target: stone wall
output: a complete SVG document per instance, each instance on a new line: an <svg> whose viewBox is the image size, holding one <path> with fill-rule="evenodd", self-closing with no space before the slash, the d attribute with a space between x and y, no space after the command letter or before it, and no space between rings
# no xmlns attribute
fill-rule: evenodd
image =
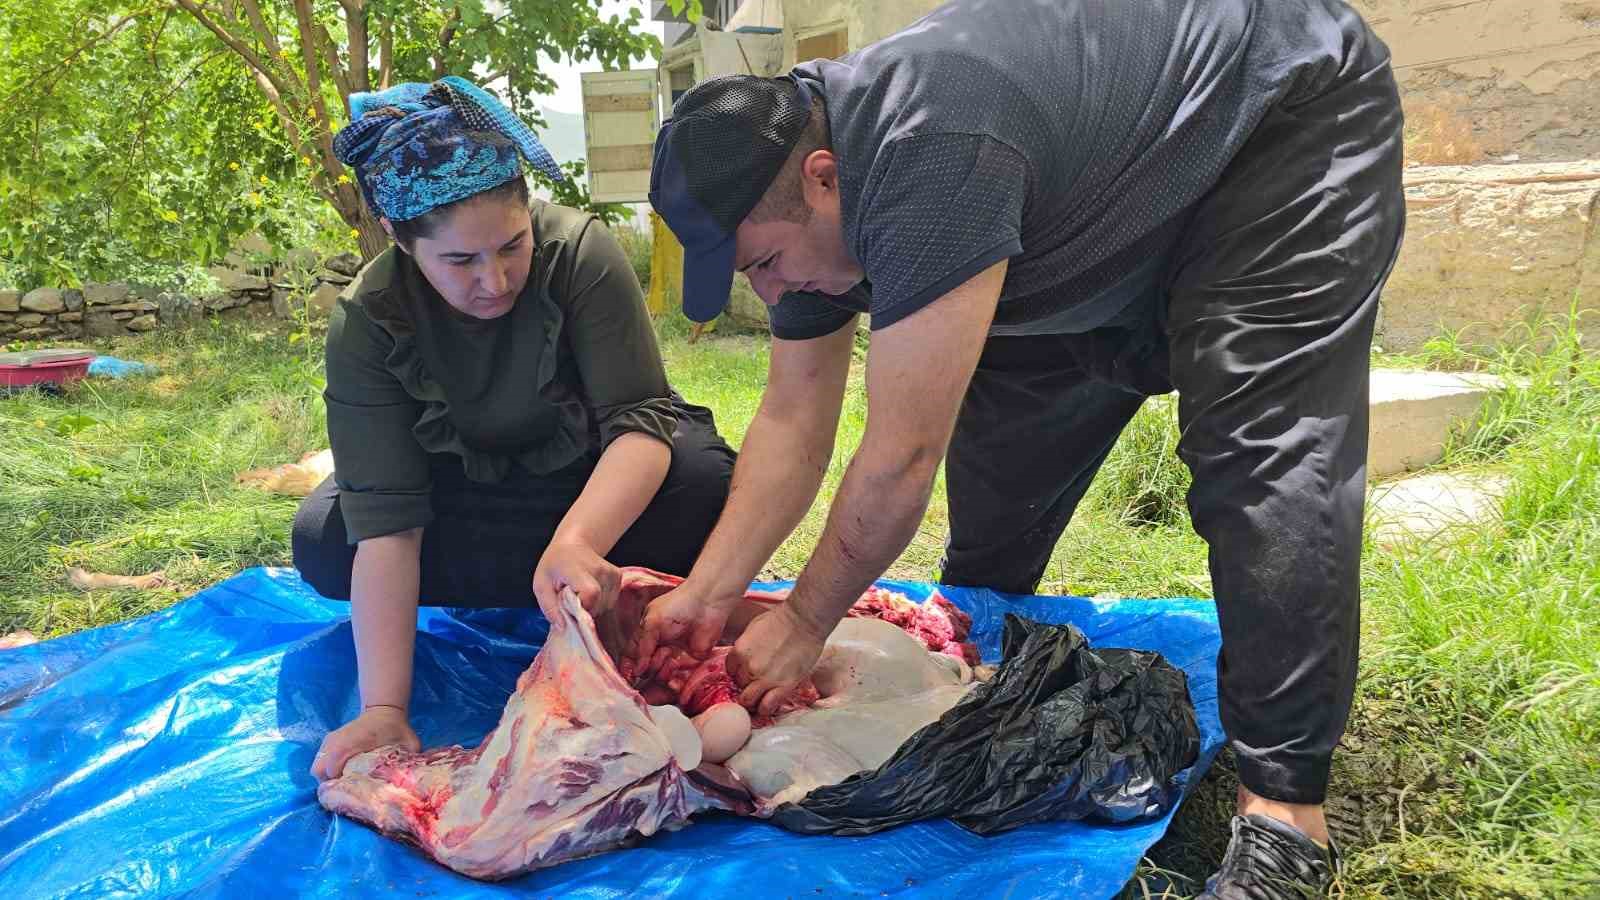
<svg viewBox="0 0 1600 900"><path fill-rule="evenodd" d="M339 293L360 268L360 258L347 253L321 261L303 255L278 264L252 269L221 266L210 269L220 289L202 296L190 296L125 282L84 284L81 288L40 287L29 291L0 290L0 342L22 340L71 340L109 337L146 332L209 316L261 315L291 318L300 305L323 314L330 310Z"/></svg>
<svg viewBox="0 0 1600 900"><path fill-rule="evenodd" d="M1595 218L1600 211L1600 159L1570 163L1414 167L1406 170L1407 231L1404 244L1381 301L1377 343L1389 350L1409 350L1444 332L1459 332L1467 344L1486 345L1524 340L1529 335L1518 326L1541 314L1564 315L1575 302L1584 315L1585 344L1600 346L1600 239Z"/></svg>
<svg viewBox="0 0 1600 900"><path fill-rule="evenodd" d="M1356 0L1352 3L1389 47L1409 122L1424 132L1439 123L1461 143L1453 158L1432 158L1420 151L1424 163L1492 162L1508 157L1523 162L1594 158L1600 150L1600 0Z"/></svg>

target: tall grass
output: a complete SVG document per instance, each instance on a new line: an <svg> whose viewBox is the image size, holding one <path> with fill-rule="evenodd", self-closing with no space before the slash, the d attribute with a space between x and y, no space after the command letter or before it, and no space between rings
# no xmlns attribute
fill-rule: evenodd
<svg viewBox="0 0 1600 900"><path fill-rule="evenodd" d="M631 219L615 224L611 229L625 253L640 284L647 292L651 281L652 249L652 236L648 228L641 228Z"/></svg>
<svg viewBox="0 0 1600 900"><path fill-rule="evenodd" d="M1500 351L1489 366L1509 382L1473 433L1451 449L1454 461L1499 466L1511 478L1501 517L1476 529L1454 530L1443 539L1370 554L1367 559L1368 678L1363 693L1376 707L1409 719L1426 738L1407 748L1431 777L1413 786L1412 821L1358 858L1355 875L1379 895L1430 897L1481 896L1600 896L1600 355L1582 350L1576 316L1538 328L1538 341Z"/></svg>
<svg viewBox="0 0 1600 900"><path fill-rule="evenodd" d="M1185 498L1192 479L1188 470L1177 456L1178 432L1175 394L1149 398L1126 428L1097 476L1085 501L1120 523L1138 528L1179 526L1188 522Z"/></svg>
<svg viewBox="0 0 1600 900"><path fill-rule="evenodd" d="M286 461L326 443L319 362L281 327L246 320L102 343L98 350L155 364L160 374L117 381L86 380L57 397L29 389L0 400L0 632L23 626L42 634L55 634L106 623L149 610L252 565L285 562L294 501L234 485L236 471ZM104 572L137 574L164 568L174 584L168 592L82 595L66 587L63 573L75 564Z"/></svg>

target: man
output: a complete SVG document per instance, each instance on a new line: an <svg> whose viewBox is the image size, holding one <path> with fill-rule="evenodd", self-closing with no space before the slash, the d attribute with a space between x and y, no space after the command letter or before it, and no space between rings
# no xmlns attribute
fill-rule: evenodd
<svg viewBox="0 0 1600 900"><path fill-rule="evenodd" d="M810 507L830 458L859 312L871 315L867 429L833 503L822 538L786 603L751 623L729 661L747 705L770 710L815 663L825 638L856 596L898 556L915 532L945 454L951 520L942 581L1030 593L1099 465L1145 396L1177 390L1192 523L1206 542L1224 642L1219 664L1220 706L1242 781L1231 846L1205 897L1279 897L1327 888L1336 864L1322 810L1332 751L1346 724L1356 672L1361 534L1365 479L1368 355L1378 296L1402 237L1401 116L1387 49L1340 0L1062 0L1046 3L957 0L901 32L838 61L808 61L783 78L726 77L686 93L657 138L650 200L685 246L684 311L702 322L723 309L736 268L772 308L769 385L744 442L726 509L687 581L651 606L637 652L645 660L661 642L686 642L702 653L718 635L737 596Z"/></svg>

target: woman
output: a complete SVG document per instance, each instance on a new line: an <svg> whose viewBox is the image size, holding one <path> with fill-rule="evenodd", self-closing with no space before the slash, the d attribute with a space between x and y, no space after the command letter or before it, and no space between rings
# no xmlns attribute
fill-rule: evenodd
<svg viewBox="0 0 1600 900"><path fill-rule="evenodd" d="M684 403L668 386L637 280L617 242L590 214L528 199L522 157L557 179L562 174L531 132L493 97L459 77L351 97L352 123L336 137L335 152L356 171L365 198L396 244L367 265L341 297L329 323L325 400L336 473L306 499L294 521L294 562L306 581L327 597L351 600L362 713L326 737L312 768L318 778L337 777L355 754L390 744L419 749L407 716L417 605L540 606L552 610L560 587L570 586L590 609L601 609L616 592L621 564L686 574L726 500L734 454L717 434L710 410Z"/></svg>

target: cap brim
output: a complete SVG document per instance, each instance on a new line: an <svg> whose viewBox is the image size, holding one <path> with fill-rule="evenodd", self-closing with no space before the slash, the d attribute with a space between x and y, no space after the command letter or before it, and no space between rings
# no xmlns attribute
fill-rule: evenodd
<svg viewBox="0 0 1600 900"><path fill-rule="evenodd" d="M736 240L731 235L721 242L702 250L685 249L682 295L684 315L691 320L700 323L708 322L716 317L725 309L729 299L735 267Z"/></svg>

